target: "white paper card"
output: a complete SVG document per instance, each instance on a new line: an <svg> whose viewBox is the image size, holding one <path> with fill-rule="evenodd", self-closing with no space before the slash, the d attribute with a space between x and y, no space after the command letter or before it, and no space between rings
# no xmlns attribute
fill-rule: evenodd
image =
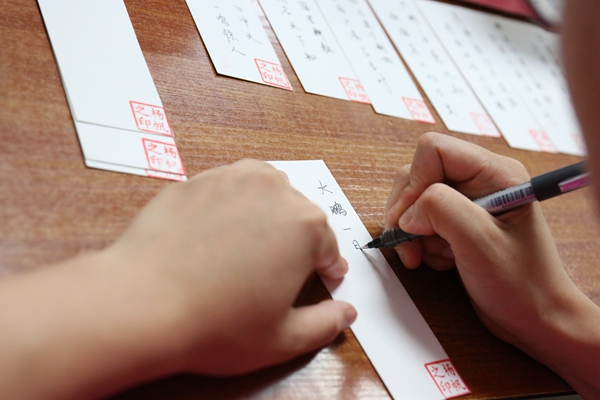
<svg viewBox="0 0 600 400"><path fill-rule="evenodd" d="M186 0L187 4L217 72L220 74L291 90L291 85L253 7L251 0Z"/></svg>
<svg viewBox="0 0 600 400"><path fill-rule="evenodd" d="M311 93L341 99L366 103L370 103L368 97L314 0L260 0L261 5L269 21L296 73L305 91Z"/></svg>
<svg viewBox="0 0 600 400"><path fill-rule="evenodd" d="M365 0L319 0L318 4L329 25L334 33L364 88L376 112L396 117L420 121L434 124L435 120L429 111L419 91L380 24Z"/></svg>
<svg viewBox="0 0 600 400"><path fill-rule="evenodd" d="M83 0L38 0L57 61L73 115L79 121L136 131L144 131L169 136L173 135L168 124L156 125L138 121L134 108L140 104L153 106L162 111L162 104L138 43L126 9L122 0L105 0L101 1Z"/></svg>
<svg viewBox="0 0 600 400"><path fill-rule="evenodd" d="M84 123L75 121L76 127L80 139L80 143L86 160L96 161L127 166L135 168L153 170L157 172L157 177L161 176L158 172L185 175L185 170L173 138L160 136L138 132L130 132L119 129Z"/></svg>
<svg viewBox="0 0 600 400"><path fill-rule="evenodd" d="M471 134L499 137L500 133L443 47L415 5L412 0L369 0L372 7L394 43L444 123L449 130Z"/></svg>
<svg viewBox="0 0 600 400"><path fill-rule="evenodd" d="M38 0L54 51L87 166L94 164L94 169L104 166L113 171L126 172L130 170L140 176L139 170L155 171L143 175L172 179L171 174L180 175L180 180L185 179L185 171L172 137L173 133L138 43L126 9L122 0L106 0L101 2L72 0Z"/></svg>
<svg viewBox="0 0 600 400"><path fill-rule="evenodd" d="M98 169L115 172L149 177L158 178L175 181L186 181L187 179L185 175L175 174L164 172L147 169L144 169L97 161L86 159L85 162L86 166L90 168Z"/></svg>
<svg viewBox="0 0 600 400"><path fill-rule="evenodd" d="M489 40L485 50L506 72L513 85L529 109L548 135L558 152L577 155L586 155L582 136L574 113L566 83L559 61L559 39L557 35L532 24L477 12L465 10L463 18L466 24L476 26Z"/></svg>
<svg viewBox="0 0 600 400"><path fill-rule="evenodd" d="M546 152L573 152L576 145L565 147L560 140L553 140L542 121L530 107L534 104L532 97L522 85L524 81L514 80L515 74L523 73L523 65L517 66L518 59L513 52L518 51L507 35L493 31L498 29L496 23L507 22L508 19L451 5L423 0L417 0L418 5L455 61L511 147ZM499 40L505 42L506 48L499 46ZM562 111L563 115L569 112L567 108ZM507 69L511 62L513 68ZM564 132L568 137L571 132ZM514 37L517 42L522 39ZM553 136L558 137L553 130Z"/></svg>
<svg viewBox="0 0 600 400"><path fill-rule="evenodd" d="M328 221L337 238L340 253L349 261L349 272L341 281L323 281L334 299L346 301L355 306L358 312L358 317L351 329L392 396L397 399L409 399L434 400L454 397L470 393L438 341L387 262L379 250L360 251L360 246L370 241L371 237L323 161L276 161L270 163L287 174L293 187L305 195L328 215Z"/></svg>

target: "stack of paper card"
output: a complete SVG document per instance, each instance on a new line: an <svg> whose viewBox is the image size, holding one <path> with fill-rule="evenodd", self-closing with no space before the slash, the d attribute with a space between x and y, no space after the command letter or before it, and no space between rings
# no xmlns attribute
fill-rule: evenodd
<svg viewBox="0 0 600 400"><path fill-rule="evenodd" d="M528 150L579 155L586 154L582 138L572 107L557 55L558 41L556 35L531 24L436 1L424 0L369 0L380 20L448 128L460 132L498 136L498 129L511 147Z"/></svg>
<svg viewBox="0 0 600 400"><path fill-rule="evenodd" d="M585 153L579 127L576 121L558 59L558 39L556 35L532 24L452 5L426 0L418 0L418 5L441 41L488 111L504 136L512 147L530 150L581 155Z"/></svg>
<svg viewBox="0 0 600 400"><path fill-rule="evenodd" d="M260 0L261 5L269 21L296 73L305 91L311 93L346 100L351 100L370 104L369 98L345 56L342 50L314 0L294 0L290 1L268 0Z"/></svg>
<svg viewBox="0 0 600 400"><path fill-rule="evenodd" d="M410 68L444 123L449 130L471 134L500 137L500 133L475 95L425 20L412 0L368 0L397 48Z"/></svg>
<svg viewBox="0 0 600 400"><path fill-rule="evenodd" d="M186 179L185 171L174 140L171 128L136 37L123 0L82 1L78 0L38 0L59 68L61 76L87 166L94 168L181 181Z"/></svg>
<svg viewBox="0 0 600 400"><path fill-rule="evenodd" d="M370 99L374 109L378 113L406 119L411 119L434 124L434 120L420 93L382 27L365 0L340 1L336 0L319 0L318 5L347 58Z"/></svg>
<svg viewBox="0 0 600 400"><path fill-rule="evenodd" d="M291 85L253 7L251 0L186 0L188 6L214 65L219 74L291 90Z"/></svg>
<svg viewBox="0 0 600 400"><path fill-rule="evenodd" d="M349 302L357 309L358 316L351 329L391 395L397 399L435 400L452 398L470 393L467 386L389 265L379 250L361 250L360 246L372 240L367 230L323 161L276 161L270 163L286 173L293 187L305 195L328 215L328 222L336 236L340 252L349 264L349 271L343 279L335 281L325 280L325 284L334 299Z"/></svg>

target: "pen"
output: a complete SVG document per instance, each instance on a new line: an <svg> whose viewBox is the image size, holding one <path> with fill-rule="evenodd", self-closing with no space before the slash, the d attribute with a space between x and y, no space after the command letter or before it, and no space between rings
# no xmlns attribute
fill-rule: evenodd
<svg viewBox="0 0 600 400"><path fill-rule="evenodd" d="M586 171L585 162L579 162L541 175L533 178L528 182L508 188L474 200L473 202L492 214L495 215L535 201L542 201L577 189L589 185L591 181L590 174ZM390 230L384 231L381 236L364 245L361 249L388 247L394 247L400 244L423 238L425 236L407 233L397 227Z"/></svg>

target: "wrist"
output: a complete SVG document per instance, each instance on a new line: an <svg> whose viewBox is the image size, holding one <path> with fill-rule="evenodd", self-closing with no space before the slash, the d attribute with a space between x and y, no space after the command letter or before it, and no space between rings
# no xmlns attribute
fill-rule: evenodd
<svg viewBox="0 0 600 400"><path fill-rule="evenodd" d="M577 288L570 280L562 295L556 297L540 311L536 320L530 322L530 327L536 327L525 333L521 332L514 344L523 351L547 366L568 382L582 397L587 398L591 392L593 398L597 395L600 383L597 382L597 364L600 357L600 328L597 323L600 319L600 309Z"/></svg>
<svg viewBox="0 0 600 400"><path fill-rule="evenodd" d="M89 278L96 282L98 292L91 295L95 301L104 303L99 307L104 313L100 318L111 325L114 333L108 333L108 344L113 347L112 359L121 365L125 360L125 376L132 381L125 384L129 385L184 371L182 361L187 351L189 321L192 313L185 301L181 288L154 269L133 260L128 260L120 254L114 254L110 249L90 255L85 267L89 273ZM125 349L122 357L116 355L121 349Z"/></svg>
<svg viewBox="0 0 600 400"><path fill-rule="evenodd" d="M21 398L82 398L101 397L146 381L181 371L178 361L186 350L178 332L185 318L178 296L172 296L173 290L155 283L156 279L150 272L144 273L114 257L109 250L84 255L55 265L1 281L0 303L7 305L0 310L0 328L3 332L3 342L0 346L0 368L7 379L0 386L0 397Z"/></svg>

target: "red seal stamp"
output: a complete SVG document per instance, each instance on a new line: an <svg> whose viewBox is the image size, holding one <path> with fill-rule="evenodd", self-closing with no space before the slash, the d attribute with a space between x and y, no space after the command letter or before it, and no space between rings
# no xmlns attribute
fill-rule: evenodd
<svg viewBox="0 0 600 400"><path fill-rule="evenodd" d="M151 170L176 174L185 175L185 171L176 146L174 144L170 144L144 138L142 140L149 168Z"/></svg>
<svg viewBox="0 0 600 400"><path fill-rule="evenodd" d="M558 153L554 145L551 141L544 130L529 129L530 134L539 147L540 151L544 152L553 153Z"/></svg>
<svg viewBox="0 0 600 400"><path fill-rule="evenodd" d="M352 101L368 104L372 104L364 88L359 80L351 79L347 78L339 77L339 79L349 99Z"/></svg>
<svg viewBox="0 0 600 400"><path fill-rule="evenodd" d="M141 131L167 136L174 136L170 126L163 108L159 106L155 106L134 101L130 101L130 105L137 127Z"/></svg>
<svg viewBox="0 0 600 400"><path fill-rule="evenodd" d="M497 137L501 136L499 132L494 124L488 115L484 113L475 112L471 112L470 115L479 131L486 136Z"/></svg>
<svg viewBox="0 0 600 400"><path fill-rule="evenodd" d="M285 72L281 66L277 64L259 59L255 59L255 62L259 71L261 77L264 83L289 90L293 90L290 83Z"/></svg>
<svg viewBox="0 0 600 400"><path fill-rule="evenodd" d="M471 393L467 386L464 383L450 360L446 359L425 364L425 367L443 395L445 399L448 399L464 395Z"/></svg>
<svg viewBox="0 0 600 400"><path fill-rule="evenodd" d="M415 99L403 97L403 100L409 112L414 120L428 123L435 124L435 120L431 114L424 101L419 99Z"/></svg>

